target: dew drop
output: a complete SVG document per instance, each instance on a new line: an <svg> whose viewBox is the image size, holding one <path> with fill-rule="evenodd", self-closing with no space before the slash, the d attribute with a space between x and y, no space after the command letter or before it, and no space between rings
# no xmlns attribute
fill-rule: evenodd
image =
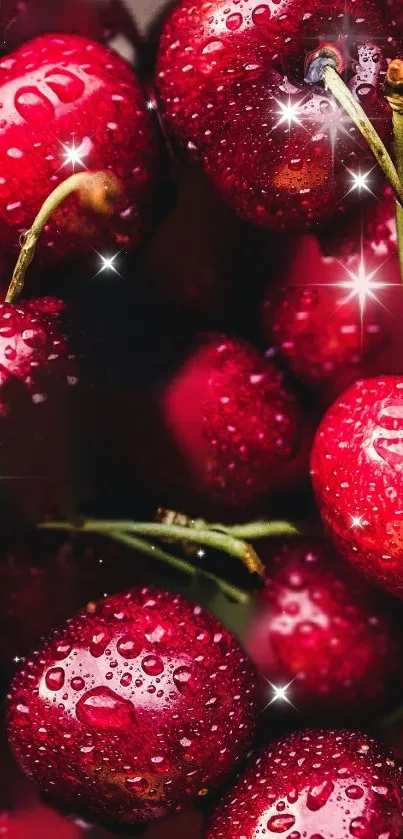
<svg viewBox="0 0 403 839"><path fill-rule="evenodd" d="M123 658L127 659L131 659L135 658L139 655L140 651L139 646L132 637L127 635L119 639L116 646L117 651Z"/></svg>
<svg viewBox="0 0 403 839"><path fill-rule="evenodd" d="M133 724L135 716L133 704L129 701L122 698L109 688L100 686L93 689L85 693L79 701L76 707L76 714L79 721L85 725L100 730L123 731Z"/></svg>
<svg viewBox="0 0 403 839"><path fill-rule="evenodd" d="M158 675L162 673L164 669L164 665L162 659L158 656L152 655L148 655L143 659L142 664L142 668L147 675Z"/></svg>
<svg viewBox="0 0 403 839"><path fill-rule="evenodd" d="M104 628L100 627L95 630L89 648L90 653L94 657L98 657L102 656L106 649L110 638L109 634Z"/></svg>
<svg viewBox="0 0 403 839"><path fill-rule="evenodd" d="M70 683L73 690L77 691L81 691L85 686L85 684L84 679L78 676L79 677L74 677L72 678Z"/></svg>
<svg viewBox="0 0 403 839"><path fill-rule="evenodd" d="M243 16L239 13L233 13L228 16L226 20L226 24L227 28L231 31L235 31L239 29L243 22Z"/></svg>
<svg viewBox="0 0 403 839"><path fill-rule="evenodd" d="M66 658L70 654L72 650L72 645L67 642L61 642L57 645L54 657L58 660L62 660Z"/></svg>
<svg viewBox="0 0 403 839"><path fill-rule="evenodd" d="M197 690L197 684L190 669L184 665L180 667L176 668L173 674L173 680L179 692L184 695L194 695Z"/></svg>
<svg viewBox="0 0 403 839"><path fill-rule="evenodd" d="M316 811L322 808L327 802L334 788L334 784L329 780L326 780L321 783L317 784L309 789L307 797L307 807L312 811Z"/></svg>
<svg viewBox="0 0 403 839"><path fill-rule="evenodd" d="M369 824L367 820L363 817L359 817L354 819L350 823L349 830L352 836L356 837L356 839L363 839L369 835Z"/></svg>
<svg viewBox="0 0 403 839"><path fill-rule="evenodd" d="M278 833L282 833L292 828L295 823L295 817L290 814L273 815L267 823L267 827L271 832Z"/></svg>
<svg viewBox="0 0 403 839"><path fill-rule="evenodd" d="M130 673L126 673L121 677L120 684L125 687L126 687L130 685L132 681L132 676Z"/></svg>
<svg viewBox="0 0 403 839"><path fill-rule="evenodd" d="M55 667L50 669L47 673L45 677L45 681L46 685L50 690L57 691L63 687L65 679L65 673L62 667Z"/></svg>
<svg viewBox="0 0 403 839"><path fill-rule="evenodd" d="M361 798L364 793L363 789L360 786L353 784L346 789L346 793L347 797L353 800L357 800Z"/></svg>
<svg viewBox="0 0 403 839"><path fill-rule="evenodd" d="M263 26L269 24L271 17L271 12L269 6L265 5L260 5L255 8L252 14L252 19L254 24L258 26Z"/></svg>
<svg viewBox="0 0 403 839"><path fill-rule="evenodd" d="M140 791L144 792L148 789L149 785L148 781L144 778L140 776L133 777L128 777L125 782L126 788L133 791Z"/></svg>

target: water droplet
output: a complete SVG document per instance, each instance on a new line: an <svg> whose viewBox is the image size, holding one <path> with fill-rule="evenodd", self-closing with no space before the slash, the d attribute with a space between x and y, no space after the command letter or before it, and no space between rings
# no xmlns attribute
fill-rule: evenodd
<svg viewBox="0 0 403 839"><path fill-rule="evenodd" d="M55 667L50 669L47 673L45 677L46 686L51 690L56 691L60 690L63 687L65 679L65 673L62 667Z"/></svg>
<svg viewBox="0 0 403 839"><path fill-rule="evenodd" d="M70 683L73 690L78 691L82 690L85 686L85 683L83 678L79 677L73 677Z"/></svg>
<svg viewBox="0 0 403 839"><path fill-rule="evenodd" d="M252 14L252 19L255 25L262 26L268 25L271 19L271 12L269 6L265 5L258 5L254 10Z"/></svg>
<svg viewBox="0 0 403 839"><path fill-rule="evenodd" d="M128 659L132 659L138 656L141 650L140 650L139 646L132 637L127 635L119 639L116 646L117 651L123 658Z"/></svg>
<svg viewBox="0 0 403 839"><path fill-rule="evenodd" d="M122 686L126 687L130 685L132 681L132 675L129 673L125 673L121 678L120 682Z"/></svg>
<svg viewBox="0 0 403 839"><path fill-rule="evenodd" d="M190 696L195 694L197 690L197 684L189 667L182 666L177 668L176 668L173 674L173 680L178 690L181 694Z"/></svg>
<svg viewBox="0 0 403 839"><path fill-rule="evenodd" d="M228 16L226 20L226 24L227 28L231 31L235 31L239 29L243 22L243 16L239 13L233 13Z"/></svg>
<svg viewBox="0 0 403 839"><path fill-rule="evenodd" d="M134 777L128 777L125 782L125 786L130 790L137 791L141 791L145 792L148 789L149 785L148 781L144 778L140 776L136 776Z"/></svg>
<svg viewBox="0 0 403 839"><path fill-rule="evenodd" d="M62 660L66 658L72 651L72 647L71 643L65 642L61 642L57 645L54 657L58 660Z"/></svg>
<svg viewBox="0 0 403 839"><path fill-rule="evenodd" d="M322 808L327 802L334 788L334 784L329 780L324 780L324 781L313 786L309 789L307 797L307 807L312 811L316 811Z"/></svg>
<svg viewBox="0 0 403 839"><path fill-rule="evenodd" d="M78 702L76 709L76 714L79 721L85 725L102 730L123 731L133 724L135 715L133 704L129 701L123 699L109 688L100 686L93 689L85 693Z"/></svg>
<svg viewBox="0 0 403 839"><path fill-rule="evenodd" d="M152 655L148 655L143 659L142 664L142 668L147 675L158 675L162 673L164 669L164 665L162 659L158 656Z"/></svg>
<svg viewBox="0 0 403 839"><path fill-rule="evenodd" d="M359 817L352 820L350 824L349 829L350 833L357 839L363 839L369 835L369 824L367 820L363 817Z"/></svg>
<svg viewBox="0 0 403 839"><path fill-rule="evenodd" d="M98 627L95 631L93 635L92 640L89 647L90 654L94 657L98 657L102 656L106 649L110 638L109 633L102 627Z"/></svg>
<svg viewBox="0 0 403 839"><path fill-rule="evenodd" d="M278 833L282 833L292 828L295 823L295 817L290 814L273 815L267 823L267 827L271 832Z"/></svg>
<svg viewBox="0 0 403 839"><path fill-rule="evenodd" d="M353 784L347 788L346 791L346 795L351 799L356 800L360 799L363 796L364 792L363 790L360 786Z"/></svg>
<svg viewBox="0 0 403 839"><path fill-rule="evenodd" d="M46 75L46 83L53 91L61 102L66 103L72 103L79 99L85 91L85 85L83 80L74 75L71 71L62 69L51 69Z"/></svg>
<svg viewBox="0 0 403 839"><path fill-rule="evenodd" d="M42 125L47 123L54 118L54 107L51 101L36 87L32 85L20 88L15 94L14 103L16 110L22 118L31 125Z"/></svg>

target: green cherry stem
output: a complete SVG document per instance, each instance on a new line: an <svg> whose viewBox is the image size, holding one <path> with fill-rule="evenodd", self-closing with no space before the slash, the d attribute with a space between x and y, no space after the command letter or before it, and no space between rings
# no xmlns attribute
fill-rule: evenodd
<svg viewBox="0 0 403 839"><path fill-rule="evenodd" d="M396 165L399 176L403 179L403 61L399 58L390 63L386 76L385 84L386 90L386 97L392 109L393 119L394 142ZM398 202L396 205L396 219L398 250L402 281L403 283L403 208Z"/></svg>
<svg viewBox="0 0 403 839"><path fill-rule="evenodd" d="M202 519L195 519L173 510L163 508L159 508L157 512L157 521L168 526L175 524L195 531L206 530L228 534L236 539L244 539L252 541L269 538L278 538L297 537L306 533L306 529L302 530L294 523L284 520L259 520L239 525L224 525L220 523L209 523Z"/></svg>
<svg viewBox="0 0 403 839"><path fill-rule="evenodd" d="M30 229L23 234L21 250L9 287L5 300L8 303L14 303L23 290L26 272L34 258L36 247L42 232L53 213L66 198L77 192L82 203L94 212L106 215L113 214L116 201L120 194L120 185L118 180L112 172L82 172L74 174L59 184L44 202Z"/></svg>
<svg viewBox="0 0 403 839"><path fill-rule="evenodd" d="M392 187L400 204L403 204L403 185L393 161L385 146L365 112L334 67L327 65L323 71L323 81L326 87L344 109L364 138L388 181Z"/></svg>
<svg viewBox="0 0 403 839"><path fill-rule="evenodd" d="M263 577L264 569L263 564L252 546L229 533L211 529L201 530L178 525L171 525L151 522L85 520L78 530L87 532L106 533L110 532L119 533L128 533L140 536L162 539L172 539L178 542L191 542L224 552L241 560L250 573L256 573ZM68 522L58 521L54 522L47 522L39 526L45 529L68 530L77 530L75 526Z"/></svg>
<svg viewBox="0 0 403 839"><path fill-rule="evenodd" d="M111 530L105 532L105 535L118 542L134 549L154 559L160 560L176 570L194 578L201 576L218 586L225 595L230 599L239 603L246 603L250 600L251 594L237 587L225 580L213 574L171 554L161 548L142 539L129 534Z"/></svg>

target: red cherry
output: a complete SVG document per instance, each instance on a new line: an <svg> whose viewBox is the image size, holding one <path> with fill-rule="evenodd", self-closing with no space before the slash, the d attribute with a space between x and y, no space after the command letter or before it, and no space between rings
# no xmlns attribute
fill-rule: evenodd
<svg viewBox="0 0 403 839"><path fill-rule="evenodd" d="M339 252L342 242L335 242L333 255L324 250L323 244L316 236L304 236L297 240L286 272L285 285L270 284L262 306L262 323L265 339L280 350L294 373L309 385L322 392L338 394L359 376L378 370L388 371L388 359L390 354L398 358L396 343L400 343L401 332L397 315L399 308L403 313L403 292L397 255L389 259L384 247L369 239L364 241L364 251L360 253L360 240L358 236L355 250L340 256ZM372 276L373 284L379 283L366 296L361 316L359 293L359 282Z"/></svg>
<svg viewBox="0 0 403 839"><path fill-rule="evenodd" d="M316 434L311 457L312 480L322 518L342 555L355 564L368 578L396 595L403 596L403 558L402 547L403 519L399 504L403 458L402 451L403 377L386 376L357 382L339 398L326 414Z"/></svg>
<svg viewBox="0 0 403 839"><path fill-rule="evenodd" d="M295 457L299 449L301 417L295 398L283 383L282 375L273 362L265 359L251 346L240 340L216 335L210 337L207 343L196 351L179 371L167 389L163 399L163 414L170 433L192 476L197 489L213 501L228 506L239 506L255 502L268 494L272 494L295 478Z"/></svg>
<svg viewBox="0 0 403 839"><path fill-rule="evenodd" d="M56 212L46 228L40 247L43 257L54 259L85 251L91 246L105 251L106 246L132 247L138 243L149 220L157 149L154 128L138 83L129 66L113 51L104 46L77 36L47 35L30 42L0 62L1 90L0 154L3 160L0 188L0 240L3 247L10 251L10 241L17 247L20 233L29 227L49 192L72 171L72 162L65 166L67 150L74 147L82 163L76 162L76 168L109 169L119 178L123 191L117 210L112 218L102 221L89 210L79 209L77 198L71 198Z"/></svg>
<svg viewBox="0 0 403 839"><path fill-rule="evenodd" d="M265 585L257 600L257 611L248 630L246 647L251 658L266 678L274 685L290 684L289 698L299 711L316 719L328 715L333 720L351 718L358 714L361 718L391 699L401 682L400 667L401 643L391 614L390 603L379 599L376 593L350 565L339 558L323 540L301 539L263 550L260 555L266 564Z"/></svg>
<svg viewBox="0 0 403 839"><path fill-rule="evenodd" d="M247 750L258 706L257 676L231 635L198 606L193 607L178 596L146 589L135 589L125 594L104 599L88 612L82 611L61 630L53 634L16 675L11 688L8 717L9 741L23 769L47 795L72 809L105 822L131 823L162 818L203 797L223 779Z"/></svg>
<svg viewBox="0 0 403 839"><path fill-rule="evenodd" d="M384 136L390 129L390 113L383 97L387 37L379 4L373 0L336 0L332 3L319 4L314 0L288 0L278 3L247 0L240 6L236 0L194 4L191 0L181 0L166 23L161 41L157 69L159 91L167 121L181 143L193 152L196 146L207 170L225 200L241 215L260 226L276 230L301 229L332 214L349 200L349 169L357 170L369 153L357 130L322 85L309 85L304 80L310 59L320 50L330 46L337 51L348 85Z"/></svg>
<svg viewBox="0 0 403 839"><path fill-rule="evenodd" d="M270 837L284 835L296 839L300 836L325 839L360 839L387 836L391 839L399 839L403 829L402 807L403 799L401 770L376 741L366 735L348 731L317 730L299 732L274 742L254 758L214 813L206 839L254 839L262 834Z"/></svg>

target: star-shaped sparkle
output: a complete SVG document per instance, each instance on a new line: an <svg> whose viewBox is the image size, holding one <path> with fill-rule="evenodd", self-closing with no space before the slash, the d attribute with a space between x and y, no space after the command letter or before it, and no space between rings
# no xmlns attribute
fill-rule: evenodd
<svg viewBox="0 0 403 839"><path fill-rule="evenodd" d="M362 528L364 527L366 523L364 520L363 516L351 516L351 529L354 528Z"/></svg>
<svg viewBox="0 0 403 839"><path fill-rule="evenodd" d="M347 168L347 170L351 177L351 186L346 195L356 191L360 194L363 192L367 192L374 195L370 187L369 180L370 176L375 166L369 170L365 172L360 172L362 171L355 172Z"/></svg>
<svg viewBox="0 0 403 839"><path fill-rule="evenodd" d="M264 709L265 710L273 704L277 702L284 702L288 704L296 710L297 709L290 700L288 696L288 692L296 677L294 677L289 683L284 685L280 686L273 684L270 680L266 679L265 680L270 687L272 691L272 697L267 704Z"/></svg>
<svg viewBox="0 0 403 839"><path fill-rule="evenodd" d="M115 262L121 251L111 256L106 256L96 252L100 260L101 266L96 275L97 276L102 273L106 271L110 271L116 274L120 277L122 276L116 267Z"/></svg>
<svg viewBox="0 0 403 839"><path fill-rule="evenodd" d="M279 108L278 113L279 119L275 125L273 130L284 124L288 125L288 129L290 130L292 125L296 125L303 127L299 117L301 113L301 101L293 103L290 96L288 96L288 101L281 101L277 99L275 100Z"/></svg>
<svg viewBox="0 0 403 839"><path fill-rule="evenodd" d="M74 174L76 167L87 168L83 159L87 153L86 144L82 141L77 147L74 136L71 144L61 143L63 150L64 162L60 168L63 168L70 165Z"/></svg>

